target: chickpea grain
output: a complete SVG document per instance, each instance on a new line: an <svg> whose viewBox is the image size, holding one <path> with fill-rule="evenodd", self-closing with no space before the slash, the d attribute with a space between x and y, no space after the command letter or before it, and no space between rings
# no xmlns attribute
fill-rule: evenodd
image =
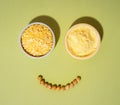
<svg viewBox="0 0 120 105"><path fill-rule="evenodd" d="M81 79L81 76L77 76L77 78L76 79L78 83Z"/></svg>
<svg viewBox="0 0 120 105"><path fill-rule="evenodd" d="M52 88L52 84L50 83L49 82L47 88L50 89Z"/></svg>
<svg viewBox="0 0 120 105"><path fill-rule="evenodd" d="M53 84L51 89L53 90L56 90L57 86L55 83L54 86Z"/></svg>
<svg viewBox="0 0 120 105"><path fill-rule="evenodd" d="M70 83L70 88L73 88L74 86L73 82Z"/></svg>
<svg viewBox="0 0 120 105"><path fill-rule="evenodd" d="M43 78L40 82L41 85L44 85L45 84L45 80Z"/></svg>
<svg viewBox="0 0 120 105"><path fill-rule="evenodd" d="M72 81L74 85L75 85L79 82L75 79Z"/></svg>
<svg viewBox="0 0 120 105"><path fill-rule="evenodd" d="M70 84L68 84L70 83L66 84L65 89L66 90L70 89Z"/></svg>
<svg viewBox="0 0 120 105"><path fill-rule="evenodd" d="M61 88L62 91L66 90L65 89L65 85L62 85Z"/></svg>
<svg viewBox="0 0 120 105"><path fill-rule="evenodd" d="M43 78L43 76L42 75L38 75L37 79L41 81Z"/></svg>
<svg viewBox="0 0 120 105"><path fill-rule="evenodd" d="M47 88L48 88L48 82L45 82L44 86Z"/></svg>
<svg viewBox="0 0 120 105"><path fill-rule="evenodd" d="M59 91L61 89L61 85L59 84L56 89L57 90Z"/></svg>

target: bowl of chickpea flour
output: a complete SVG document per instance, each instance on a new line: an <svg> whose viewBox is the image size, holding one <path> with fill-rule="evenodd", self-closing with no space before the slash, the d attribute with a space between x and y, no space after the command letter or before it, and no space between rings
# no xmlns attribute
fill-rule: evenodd
<svg viewBox="0 0 120 105"><path fill-rule="evenodd" d="M28 25L21 31L19 40L21 48L22 48L23 52L30 56L30 57L37 58L41 58L46 56L50 54L53 50L55 46L55 36L52 30L49 26L44 23L40 22L35 22L33 23L32 23Z"/></svg>
<svg viewBox="0 0 120 105"><path fill-rule="evenodd" d="M67 51L73 58L82 60L84 59L88 59L94 56L98 51L100 47L100 41L101 43L100 35L96 28L89 24L85 23L81 23L77 24L71 27L68 31L65 38L65 46Z"/></svg>

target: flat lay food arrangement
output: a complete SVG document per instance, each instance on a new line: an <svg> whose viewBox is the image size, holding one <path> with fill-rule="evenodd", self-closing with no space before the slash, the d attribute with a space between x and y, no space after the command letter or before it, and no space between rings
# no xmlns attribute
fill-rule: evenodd
<svg viewBox="0 0 120 105"><path fill-rule="evenodd" d="M73 58L87 59L91 57L96 54L99 48L100 44L100 35L98 31L94 27L89 24L85 23L80 23L73 26L69 30L65 38L65 44L66 50L67 50L69 54L73 56ZM22 30L20 37L20 42L21 46L25 52L33 57L39 57L44 56L51 51L51 48L53 51L55 44L55 36L51 28L44 23L36 22L31 24L30 24ZM45 79L42 78L42 75L39 75L38 78L40 80L40 84L44 85L45 87L50 89L53 90L67 90L72 87L76 85L79 81L81 78L80 76L76 76L78 77L71 82L72 83L68 83L65 85L58 85L46 82Z"/></svg>
<svg viewBox="0 0 120 105"><path fill-rule="evenodd" d="M119 12L120 8L120 0L62 0L14 0L10 1L4 0L0 2L0 69L0 105L120 105L120 75L120 49L119 47L120 43L120 21L119 23L120 16Z"/></svg>

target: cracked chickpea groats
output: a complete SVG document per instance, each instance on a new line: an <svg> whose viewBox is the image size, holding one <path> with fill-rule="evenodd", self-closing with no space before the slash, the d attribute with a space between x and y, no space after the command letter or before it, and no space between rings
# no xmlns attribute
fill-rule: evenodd
<svg viewBox="0 0 120 105"><path fill-rule="evenodd" d="M38 57L43 56L50 52L50 51L52 48L54 44L54 42L53 33L51 31L46 25L42 24L33 24L29 26L22 32L21 38L21 42L22 48L23 48L25 52L34 57Z"/></svg>

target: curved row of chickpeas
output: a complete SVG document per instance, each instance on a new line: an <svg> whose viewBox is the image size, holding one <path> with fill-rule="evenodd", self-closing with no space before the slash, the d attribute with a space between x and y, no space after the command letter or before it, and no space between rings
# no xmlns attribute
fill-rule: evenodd
<svg viewBox="0 0 120 105"><path fill-rule="evenodd" d="M62 90L64 90L62 91L67 90L74 87L77 83L78 85L78 83L81 79L81 76L77 76L72 82L68 83L65 85L58 84L60 85L50 83L45 81L45 80L42 75L38 75L38 80L41 82L39 83L49 89L54 90L59 90L57 91Z"/></svg>

